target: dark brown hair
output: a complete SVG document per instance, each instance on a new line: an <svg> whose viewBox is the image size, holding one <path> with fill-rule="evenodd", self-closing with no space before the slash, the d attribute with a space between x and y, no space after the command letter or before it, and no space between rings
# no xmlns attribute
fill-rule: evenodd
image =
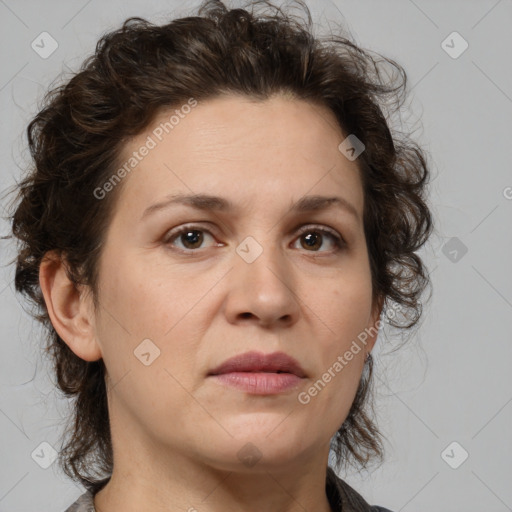
<svg viewBox="0 0 512 512"><path fill-rule="evenodd" d="M407 77L400 64L359 47L345 34L313 37L311 13L303 2L296 2L307 15L304 20L266 2L253 2L253 10L226 8L221 1L204 1L196 16L176 19L160 27L140 18L130 18L118 29L101 37L94 52L72 78L48 91L42 107L26 129L33 165L17 186L16 207L12 216L12 231L18 242L15 281L16 291L24 293L34 307L32 314L48 329L47 350L53 361L59 387L67 397L74 397L74 421L68 425L68 438L58 458L66 474L96 492L100 478L112 474L113 461L103 360L88 362L78 358L52 328L39 284L39 267L46 252L54 251L65 260L72 282L88 285L96 298L98 279L97 272L104 234L119 195L120 185L102 201L92 192L103 185L119 166L120 151L129 138L142 132L163 109L186 103L191 96L199 102L223 94L242 94L259 101L280 92L330 108L345 134L354 134L366 147L357 159L364 187L364 226L370 261L374 303L397 304L406 309L405 323L391 317L390 325L407 330L417 324L422 312L421 294L430 282L426 269L416 252L426 241L432 229L432 219L425 198L429 172L424 151L407 134L391 129L387 121L403 107ZM382 458L382 439L370 415L371 360L365 371L349 414L332 440L338 464L351 461L362 468L373 458ZM258 13L254 10L262 5L268 10Z"/></svg>

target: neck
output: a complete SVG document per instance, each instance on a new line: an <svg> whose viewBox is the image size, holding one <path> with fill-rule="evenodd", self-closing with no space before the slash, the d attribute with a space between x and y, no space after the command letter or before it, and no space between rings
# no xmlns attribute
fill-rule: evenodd
<svg viewBox="0 0 512 512"><path fill-rule="evenodd" d="M128 457L119 455L115 460L112 477L102 490L96 494L94 501L97 512L127 512L145 510L156 512L168 512L182 510L189 512L238 512L242 510L249 512L302 512L309 510L320 512L332 512L325 490L327 462L322 463L315 460L314 464L302 461L277 466L259 461L252 467L240 467L240 463L224 468L215 467L174 452L167 457L161 452L148 460L133 456L133 451L127 450Z"/></svg>

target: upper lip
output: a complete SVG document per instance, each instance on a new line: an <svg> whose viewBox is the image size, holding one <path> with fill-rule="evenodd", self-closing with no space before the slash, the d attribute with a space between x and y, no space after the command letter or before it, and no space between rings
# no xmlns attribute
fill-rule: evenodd
<svg viewBox="0 0 512 512"><path fill-rule="evenodd" d="M275 372L279 371L294 374L300 377L305 377L306 375L303 369L297 360L283 352L275 352L270 354L266 354L255 351L252 351L237 355L228 359L214 369L210 371L208 375L215 375L236 372L255 372L259 371L266 372Z"/></svg>

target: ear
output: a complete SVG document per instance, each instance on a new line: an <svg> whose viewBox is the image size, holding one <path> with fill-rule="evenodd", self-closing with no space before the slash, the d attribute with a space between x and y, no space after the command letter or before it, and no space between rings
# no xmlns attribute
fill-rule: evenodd
<svg viewBox="0 0 512 512"><path fill-rule="evenodd" d="M52 250L44 256L39 269L39 281L51 322L57 333L73 352L82 359L88 361L95 361L103 357L95 336L94 311L92 303L92 295L89 288L84 286L77 287L69 278L66 269L66 262Z"/></svg>
<svg viewBox="0 0 512 512"><path fill-rule="evenodd" d="M373 303L372 311L367 328L368 337L367 337L365 345L367 353L371 352L377 340L377 339L381 324L380 317L383 307L384 301L384 297L380 297Z"/></svg>

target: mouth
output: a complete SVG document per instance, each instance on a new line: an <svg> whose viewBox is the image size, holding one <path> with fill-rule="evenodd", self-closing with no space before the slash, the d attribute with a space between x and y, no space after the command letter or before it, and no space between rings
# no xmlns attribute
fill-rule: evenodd
<svg viewBox="0 0 512 512"><path fill-rule="evenodd" d="M219 383L244 391L255 394L274 394L293 389L300 385L306 376L305 372L297 361L283 352L277 352L270 354L264 354L256 351L252 351L230 358L209 372L207 377L212 377Z"/></svg>
<svg viewBox="0 0 512 512"><path fill-rule="evenodd" d="M269 354L264 354L260 352L253 351L235 356L223 362L222 364L210 371L208 375L218 375L236 372L259 373L271 373L280 374L285 373L295 375L300 378L306 377L305 372L295 359L283 352L276 352Z"/></svg>

